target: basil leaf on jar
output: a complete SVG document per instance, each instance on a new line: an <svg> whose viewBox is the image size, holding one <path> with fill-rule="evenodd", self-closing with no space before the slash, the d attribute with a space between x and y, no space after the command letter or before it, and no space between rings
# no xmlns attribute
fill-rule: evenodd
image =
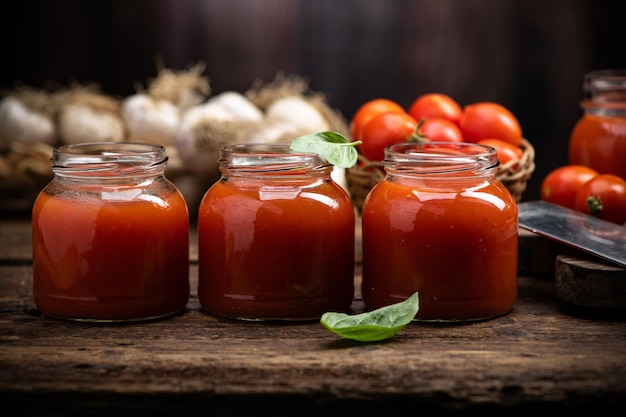
<svg viewBox="0 0 626 417"><path fill-rule="evenodd" d="M355 165L357 161L358 155L356 148L361 142L359 141L352 142L337 132L328 131L304 135L293 139L290 145L291 151L299 152L316 153L330 163L340 168L349 168Z"/></svg>

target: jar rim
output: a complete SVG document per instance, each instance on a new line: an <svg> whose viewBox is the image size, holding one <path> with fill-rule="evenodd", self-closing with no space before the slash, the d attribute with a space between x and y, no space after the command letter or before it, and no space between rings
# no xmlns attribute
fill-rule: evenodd
<svg viewBox="0 0 626 417"><path fill-rule="evenodd" d="M131 174L141 171L163 168L168 160L165 147L161 145L136 142L86 142L74 144L63 145L53 149L53 155L51 159L53 166L53 171L67 173L79 173L83 172L98 173L113 172Z"/></svg>
<svg viewBox="0 0 626 417"><path fill-rule="evenodd" d="M289 143L245 143L243 144L226 145L221 148L219 162L221 170L235 170L238 172L266 172L279 171L283 172L300 171L318 171L327 169L331 167L330 163L315 153L296 152L291 150Z"/></svg>
<svg viewBox="0 0 626 417"><path fill-rule="evenodd" d="M584 74L583 90L587 98L596 101L623 101L626 93L626 69L606 69L590 71Z"/></svg>
<svg viewBox="0 0 626 417"><path fill-rule="evenodd" d="M162 145L134 142L87 142L85 143L70 144L59 146L53 150L53 156L56 160L77 159L87 162L91 160L104 161L130 161L134 160L139 156L143 158L158 161L165 157L165 149Z"/></svg>
<svg viewBox="0 0 626 417"><path fill-rule="evenodd" d="M386 148L383 163L386 169L398 171L408 171L427 174L459 172L470 172L493 171L500 165L497 155L497 150L491 146L474 143L462 142L437 142L425 141L423 142L407 142L395 144Z"/></svg>

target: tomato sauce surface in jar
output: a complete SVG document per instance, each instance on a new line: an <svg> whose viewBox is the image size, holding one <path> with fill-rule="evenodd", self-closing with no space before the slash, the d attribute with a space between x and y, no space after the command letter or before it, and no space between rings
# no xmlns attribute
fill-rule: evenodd
<svg viewBox="0 0 626 417"><path fill-rule="evenodd" d="M507 313L513 307L517 294L518 220L515 200L504 186L495 179L498 162L494 149L474 144L456 144L431 142L393 145L386 152L385 166L386 177L373 188L366 198L362 212L363 265L362 292L366 308L373 309L402 301L418 291L420 306L415 319L427 321L467 321L487 319Z"/></svg>
<svg viewBox="0 0 626 417"><path fill-rule="evenodd" d="M626 180L626 70L600 70L587 73L584 78L584 85L585 99L580 103L584 113L575 125L571 133L569 145L569 163L574 164L588 166L601 173L614 174Z"/></svg>
<svg viewBox="0 0 626 417"><path fill-rule="evenodd" d="M183 196L163 175L166 164L165 148L156 145L123 143L92 143L65 146L55 149L53 157L54 178L42 191L35 202L32 213L33 265L34 282L33 295L36 306L45 316L86 321L135 321L164 317L184 310L189 298L189 215Z"/></svg>
<svg viewBox="0 0 626 417"><path fill-rule="evenodd" d="M223 177L207 191L200 205L198 217L198 256L199 272L198 295L204 311L234 319L253 320L303 320L318 319L325 311L346 311L350 308L354 295L355 219L354 209L346 192L329 177L333 167L314 154L291 153L288 145L245 144L224 147L221 152L220 167Z"/></svg>

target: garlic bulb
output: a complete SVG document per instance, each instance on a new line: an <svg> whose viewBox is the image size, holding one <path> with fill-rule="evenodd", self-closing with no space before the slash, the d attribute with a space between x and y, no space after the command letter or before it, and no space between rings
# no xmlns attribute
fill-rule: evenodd
<svg viewBox="0 0 626 417"><path fill-rule="evenodd" d="M161 100L157 100L146 94L135 94L125 99L122 103L122 116L128 130L128 141L140 141L169 146L175 144L175 137L179 128L181 117L179 108L169 101Z"/></svg>
<svg viewBox="0 0 626 417"><path fill-rule="evenodd" d="M220 135L214 124L202 118L194 119L193 113L190 117L183 117L183 121L180 129L177 135L176 146L179 155L188 170L202 177L208 178L212 180L217 178L219 174L218 161L220 150L222 146L235 142L234 138L228 138L224 135Z"/></svg>
<svg viewBox="0 0 626 417"><path fill-rule="evenodd" d="M337 132L345 136L349 135L349 125L341 113L328 105L327 98L322 94L311 90L306 80L296 75L286 75L282 73L278 73L273 81L265 83L260 80L256 80L251 88L244 93L251 102L264 111L268 119L275 119L274 113L279 113L276 117L287 116L294 124L303 126L308 133L329 130ZM302 109L302 114L308 114L319 122L320 115L326 123L298 122L298 109ZM293 107L284 104L286 103L294 103ZM311 107L315 108L319 114L314 113ZM274 105L274 109L270 111L270 105ZM289 108L281 110L283 106ZM300 100L293 100L294 97Z"/></svg>
<svg viewBox="0 0 626 417"><path fill-rule="evenodd" d="M5 162L10 169L10 177L14 182L27 185L36 184L38 179L42 178L48 180L52 177L52 171L50 165L50 157L53 151L53 146L43 143L22 143L18 141L11 143L10 150L5 159Z"/></svg>
<svg viewBox="0 0 626 417"><path fill-rule="evenodd" d="M252 132L256 131L264 122L264 114L244 96L238 93L229 91L213 97L203 104L192 108L184 112L178 133L176 137L176 146L182 159L190 170L199 175L215 179L219 176L218 161L220 150L224 145L246 142Z"/></svg>
<svg viewBox="0 0 626 417"><path fill-rule="evenodd" d="M60 139L67 144L104 141L120 142L125 139L125 132L124 123L121 116L119 102L112 97L98 92L96 88L87 86L75 86L58 94L59 109L58 122L58 130Z"/></svg>
<svg viewBox="0 0 626 417"><path fill-rule="evenodd" d="M248 142L263 143L275 143L284 142L286 143L299 136L310 133L315 133L295 125L287 120L267 120L266 122L250 133L247 139Z"/></svg>
<svg viewBox="0 0 626 417"><path fill-rule="evenodd" d="M320 111L303 98L295 96L286 96L278 99L270 103L267 108L265 114L266 121L257 131L250 133L249 142L262 142L266 143L289 142L296 137L307 134L320 132L329 130L330 126Z"/></svg>
<svg viewBox="0 0 626 417"><path fill-rule="evenodd" d="M118 115L111 113L99 111L83 105L77 104L70 104L65 106L59 117L59 134L64 143L71 144L89 142L109 141L116 142L120 142L124 140L125 134L123 121Z"/></svg>
<svg viewBox="0 0 626 417"><path fill-rule="evenodd" d="M205 141L206 145L203 146L202 135L202 122L206 119L203 112L206 109L201 106L196 106L188 110L183 114L179 129L176 135L175 144L179 156L184 163L187 169L194 173L204 177L215 176L217 169L217 161L219 149L217 145L210 147L211 141L209 140ZM216 111L213 109L209 109L212 113L220 112L225 117L226 113L221 109Z"/></svg>
<svg viewBox="0 0 626 417"><path fill-rule="evenodd" d="M0 142L4 142L9 143L13 141L28 144L40 143L53 144L56 140L55 124L51 115L32 107L28 105L28 100L23 99L19 94L5 96L0 102Z"/></svg>
<svg viewBox="0 0 626 417"><path fill-rule="evenodd" d="M279 99L271 103L266 110L266 115L267 119L277 121L284 121L293 125L306 133L314 133L329 130L329 124L323 115L311 104L303 98L296 96L288 96Z"/></svg>
<svg viewBox="0 0 626 417"><path fill-rule="evenodd" d="M230 120L235 120L255 122L260 122L263 120L264 116L263 112L248 99L243 95L234 91L226 91L215 96L209 99L206 106L213 106L221 108L225 113L231 115Z"/></svg>
<svg viewBox="0 0 626 417"><path fill-rule="evenodd" d="M175 138L180 126L182 114L186 110L202 104L211 91L208 79L202 75L204 64L200 63L187 70L177 71L165 68L160 69L156 78L149 81L147 91L140 91L124 100L122 104L122 115L128 131L128 140L146 142L167 146L175 146Z"/></svg>
<svg viewBox="0 0 626 417"><path fill-rule="evenodd" d="M187 110L183 115L183 120L185 120L189 123L196 123L202 120L218 122L219 121L223 121L234 120L232 113L217 103L213 102L207 102L203 104Z"/></svg>

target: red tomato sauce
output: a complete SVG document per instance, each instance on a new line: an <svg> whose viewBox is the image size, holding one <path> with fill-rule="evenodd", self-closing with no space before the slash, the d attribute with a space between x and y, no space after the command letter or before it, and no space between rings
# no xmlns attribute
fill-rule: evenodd
<svg viewBox="0 0 626 417"><path fill-rule="evenodd" d="M153 201L112 201L70 199L41 193L33 208L33 261L34 279L33 294L36 305L44 315L85 320L127 320L155 318L184 310L189 297L189 223L186 205L180 193L171 193Z"/></svg>
<svg viewBox="0 0 626 417"><path fill-rule="evenodd" d="M516 204L500 183L485 183L481 186L455 192L450 182L450 191L421 188L384 180L372 190L362 212L363 230L363 273L362 292L367 309L373 309L402 301L418 290L420 306L416 318L426 320L470 320L494 317L506 313L512 308L517 296L517 267L518 229Z"/></svg>
<svg viewBox="0 0 626 417"><path fill-rule="evenodd" d="M200 206L198 218L199 252L199 276L198 295L204 311L235 318L256 320L275 319L300 320L318 318L326 311L348 311L354 296L354 209L345 193L339 194L338 185L323 181L315 187L272 186L264 179L262 192L258 186L239 187L234 179L215 183L206 194Z"/></svg>
<svg viewBox="0 0 626 417"><path fill-rule="evenodd" d="M576 124L570 137L569 152L569 160L571 164L585 165L594 169L600 173L610 173L626 179L626 117L610 117L585 114Z"/></svg>

